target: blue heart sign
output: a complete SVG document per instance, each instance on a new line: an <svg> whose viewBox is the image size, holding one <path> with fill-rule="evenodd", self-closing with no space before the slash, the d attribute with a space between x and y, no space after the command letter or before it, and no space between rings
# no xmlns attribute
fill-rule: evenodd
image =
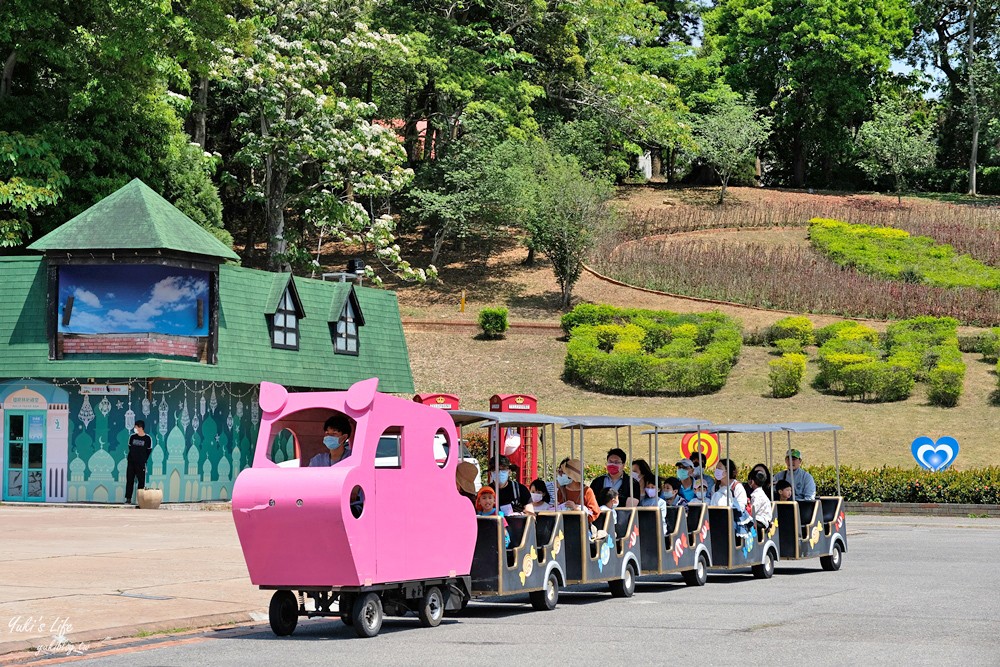
<svg viewBox="0 0 1000 667"><path fill-rule="evenodd" d="M914 458L920 466L930 471L935 472L947 469L957 457L960 449L958 441L950 436L941 437L936 442L926 436L919 436L911 443L911 451Z"/></svg>

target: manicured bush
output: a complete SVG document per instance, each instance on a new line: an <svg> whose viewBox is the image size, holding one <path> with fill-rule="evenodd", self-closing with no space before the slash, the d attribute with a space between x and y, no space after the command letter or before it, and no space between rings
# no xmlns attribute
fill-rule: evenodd
<svg viewBox="0 0 1000 667"><path fill-rule="evenodd" d="M818 358L819 372L815 380L817 388L835 393L843 393L844 389L842 373L845 368L849 366L874 362L879 360L881 354L874 344L866 340L854 340L835 337L826 341L820 348L818 352Z"/></svg>
<svg viewBox="0 0 1000 667"><path fill-rule="evenodd" d="M855 268L863 272L889 279L913 283L921 283L944 288L970 287L981 289L1000 289L1000 270L989 266L967 255L959 255L950 245L939 244L927 236L912 236L904 230L859 224L851 224L836 220L816 218L810 221L809 236L813 245L840 266Z"/></svg>
<svg viewBox="0 0 1000 667"><path fill-rule="evenodd" d="M915 382L913 373L909 368L890 364L886 362L876 361L844 367L841 375L845 394L863 401L886 402L905 400L912 392Z"/></svg>
<svg viewBox="0 0 1000 667"><path fill-rule="evenodd" d="M569 326L570 336L564 368L564 379L597 390L629 395L661 393L680 395L694 395L712 392L724 386L730 371L738 358L742 343L740 327L735 320L719 313L681 315L667 312L588 305L579 306L562 319L564 327Z"/></svg>
<svg viewBox="0 0 1000 667"><path fill-rule="evenodd" d="M772 342L783 339L796 339L803 346L811 345L815 342L814 333L814 326L811 320L806 317L800 316L791 316L780 319L770 326L768 338Z"/></svg>
<svg viewBox="0 0 1000 667"><path fill-rule="evenodd" d="M815 340L816 344L821 346L832 338L838 337L847 340L866 340L872 343L878 343L879 339L878 332L871 328L860 324L851 320L846 320L831 324L815 330Z"/></svg>
<svg viewBox="0 0 1000 667"><path fill-rule="evenodd" d="M1000 327L994 327L978 337L976 348L975 350L983 355L984 359L994 363L1000 359Z"/></svg>
<svg viewBox="0 0 1000 667"><path fill-rule="evenodd" d="M503 307L492 308L488 307L480 310L478 318L478 323L483 333L483 337L490 339L494 339L501 338L508 329L508 309Z"/></svg>
<svg viewBox="0 0 1000 667"><path fill-rule="evenodd" d="M802 354L789 353L783 355L781 359L769 361L769 384L774 398L784 398L793 396L799 392L806 367L806 357Z"/></svg>
<svg viewBox="0 0 1000 667"><path fill-rule="evenodd" d="M956 405L963 390L966 367L964 363L946 362L935 366L929 373L928 382L928 399L932 404L947 407L952 407Z"/></svg>
<svg viewBox="0 0 1000 667"><path fill-rule="evenodd" d="M803 346L800 340L793 338L784 338L773 341L773 345L777 353L782 355L787 354L800 354L803 350Z"/></svg>
<svg viewBox="0 0 1000 667"><path fill-rule="evenodd" d="M932 472L917 468L884 467L877 469L862 469L842 466L840 473L841 489L845 500L859 502L949 503L1000 504L1000 467L992 467L961 471L951 469L938 472ZM817 494L823 496L836 495L836 479L834 466L811 466L807 468L817 482Z"/></svg>

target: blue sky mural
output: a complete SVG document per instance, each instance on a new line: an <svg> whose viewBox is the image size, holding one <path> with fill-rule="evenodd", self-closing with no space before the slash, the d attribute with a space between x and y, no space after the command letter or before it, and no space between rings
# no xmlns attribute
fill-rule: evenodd
<svg viewBox="0 0 1000 667"><path fill-rule="evenodd" d="M137 265L108 265L104 266L60 266L59 271L59 294L58 331L62 333L91 334L98 333L157 333L188 336L208 336L208 272L163 266ZM202 323L199 328L197 313L199 299L203 305ZM69 297L74 297L68 319L66 308Z"/></svg>

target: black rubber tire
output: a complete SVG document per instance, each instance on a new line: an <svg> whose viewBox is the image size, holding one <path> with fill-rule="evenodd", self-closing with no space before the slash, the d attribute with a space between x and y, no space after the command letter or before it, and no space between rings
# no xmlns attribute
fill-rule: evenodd
<svg viewBox="0 0 1000 667"><path fill-rule="evenodd" d="M353 607L356 596L353 594L345 593L340 595L339 600L340 619L346 626L353 626Z"/></svg>
<svg viewBox="0 0 1000 667"><path fill-rule="evenodd" d="M682 575L685 582L688 586L704 586L707 581L708 571L708 560L706 555L703 553L699 555L695 568L691 570L684 571Z"/></svg>
<svg viewBox="0 0 1000 667"><path fill-rule="evenodd" d="M280 637L292 635L296 628L298 617L298 602L294 594L289 590L278 590L273 594L269 606L269 620L270 626L275 635Z"/></svg>
<svg viewBox="0 0 1000 667"><path fill-rule="evenodd" d="M842 563L843 555L842 547L838 541L834 546L832 555L820 557L821 567L827 571L836 571L840 569Z"/></svg>
<svg viewBox="0 0 1000 667"><path fill-rule="evenodd" d="M758 579L770 579L774 572L775 561L774 552L770 549L767 550L764 563L752 566L752 570L753 576Z"/></svg>
<svg viewBox="0 0 1000 667"><path fill-rule="evenodd" d="M548 611L552 610L557 606L559 595L559 584L558 577L555 572L551 572L546 580L545 587L541 590L529 593L529 599L534 610L541 611Z"/></svg>
<svg viewBox="0 0 1000 667"><path fill-rule="evenodd" d="M383 621L383 611L380 597L375 593L366 593L358 596L353 605L352 617L354 630L359 638L370 638L378 635Z"/></svg>
<svg viewBox="0 0 1000 667"><path fill-rule="evenodd" d="M631 598L635 590L636 578L635 565L629 561L622 579L614 580L609 582L609 587L613 597L626 598Z"/></svg>
<svg viewBox="0 0 1000 667"><path fill-rule="evenodd" d="M431 586L426 589L419 606L418 611L418 616L423 627L437 627L441 622L444 616L445 606L444 596L441 590L438 586Z"/></svg>

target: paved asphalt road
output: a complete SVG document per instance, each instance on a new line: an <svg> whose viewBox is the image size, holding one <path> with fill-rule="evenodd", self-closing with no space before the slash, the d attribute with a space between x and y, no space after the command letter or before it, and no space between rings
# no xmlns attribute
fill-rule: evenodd
<svg viewBox="0 0 1000 667"><path fill-rule="evenodd" d="M688 588L677 580L640 584L633 599L612 599L604 588L562 594L558 608L551 613L532 612L526 603L472 603L461 618L447 619L436 629L421 629L416 618L386 619L379 637L362 641L337 620L302 621L293 637L278 639L264 624L170 639L167 646L150 643L115 654L98 654L73 664L114 665L235 665L317 664L390 665L506 665L612 664L779 665L1000 665L1000 521L981 519L850 517L848 549L841 572L823 572L817 560L779 565L773 580L757 581L748 574L713 574L703 589Z"/></svg>

